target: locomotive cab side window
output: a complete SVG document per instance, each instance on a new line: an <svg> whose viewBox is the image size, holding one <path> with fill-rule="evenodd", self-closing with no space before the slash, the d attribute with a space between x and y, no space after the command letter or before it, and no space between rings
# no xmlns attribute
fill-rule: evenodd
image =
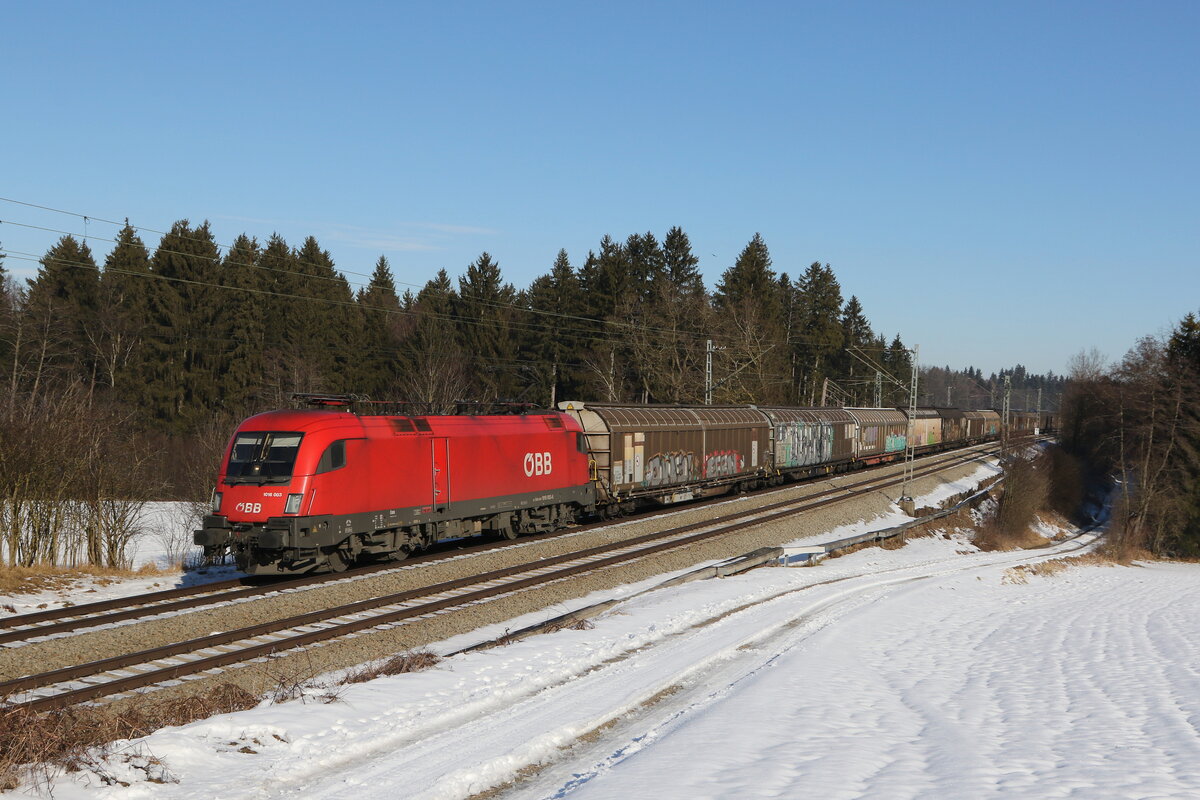
<svg viewBox="0 0 1200 800"><path fill-rule="evenodd" d="M236 435L226 472L228 483L256 483L263 485L270 483L286 483L290 481L303 434L292 432L243 432Z"/></svg>
<svg viewBox="0 0 1200 800"><path fill-rule="evenodd" d="M321 474L326 473L343 468L346 464L346 440L339 440L330 444L323 453L320 459L316 470L316 474Z"/></svg>
<svg viewBox="0 0 1200 800"><path fill-rule="evenodd" d="M588 452L586 434L576 432L576 447L579 452L586 455Z"/></svg>

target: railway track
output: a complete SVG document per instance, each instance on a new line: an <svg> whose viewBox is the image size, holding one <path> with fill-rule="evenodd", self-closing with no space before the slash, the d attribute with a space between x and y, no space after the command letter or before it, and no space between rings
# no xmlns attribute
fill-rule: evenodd
<svg viewBox="0 0 1200 800"><path fill-rule="evenodd" d="M826 489L803 498L787 499L703 521L477 575L214 634L143 651L0 682L0 697L6 697L6 707L47 710L85 702L111 701L158 686L171 685L181 680L213 676L230 667L373 630L383 630L534 587L564 580L793 515L900 484L904 478L899 475L870 476L851 485ZM921 465L913 477L921 477L982 456L973 450L943 455Z"/></svg>
<svg viewBox="0 0 1200 800"><path fill-rule="evenodd" d="M378 574L405 570L462 556L563 535L560 531L523 537L520 542L496 541L473 543L468 546L423 554L404 561L365 565L350 572L316 575L252 583L244 579L233 579L11 616L0 619L0 645L12 647L47 637L60 637L97 628L145 620L231 603L245 602L279 593L299 591L330 584L350 582ZM929 457L937 464L952 463L971 457L972 447ZM583 532L613 524L610 519L574 527L573 532ZM726 501L728 496L720 496L687 506L697 508ZM813 497L836 493L835 489L816 493Z"/></svg>

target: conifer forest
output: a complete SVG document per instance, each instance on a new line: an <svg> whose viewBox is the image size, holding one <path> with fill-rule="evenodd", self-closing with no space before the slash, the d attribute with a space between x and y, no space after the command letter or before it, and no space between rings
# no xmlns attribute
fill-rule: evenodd
<svg viewBox="0 0 1200 800"><path fill-rule="evenodd" d="M409 413L469 413L506 407L546 407L564 399L658 403L713 404L907 406L913 354L898 332L874 330L861 301L820 261L786 272L773 263L765 240L756 233L712 288L705 286L689 237L682 229L601 239L596 249L574 265L564 250L524 289L505 281L499 262L486 251L454 277L444 269L420 286L399 291L391 263L381 255L369 278L349 281L314 237L296 246L273 234L265 243L246 235L218 244L209 224L180 220L152 247L126 222L99 263L87 241L64 235L41 257L35 278L18 282L0 259L0 513L7 560L19 564L67 557L101 564L121 562L120 499L203 499L210 490L226 440L239 420L259 411L289 406L292 393L351 394L404 403ZM999 407L1001 386L1009 385L1012 408L1056 409L1064 378L1029 374L1019 366L986 377L976 368L921 368L917 403L968 408ZM72 512L85 532L68 542L55 538Z"/></svg>

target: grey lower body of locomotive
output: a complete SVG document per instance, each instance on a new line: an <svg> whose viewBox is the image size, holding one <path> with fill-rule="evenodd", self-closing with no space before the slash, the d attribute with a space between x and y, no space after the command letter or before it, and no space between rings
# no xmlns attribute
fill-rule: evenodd
<svg viewBox="0 0 1200 800"><path fill-rule="evenodd" d="M226 517L215 515L205 516L202 529L194 532L194 543L204 548L205 558L214 559L231 552L239 569L252 575L285 575L327 570L340 571L353 562L367 558L399 560L443 540L490 534L505 538L560 529L595 510L595 490L591 484L552 491L454 503L438 507L405 508L331 516L275 517L256 524L230 523Z"/></svg>

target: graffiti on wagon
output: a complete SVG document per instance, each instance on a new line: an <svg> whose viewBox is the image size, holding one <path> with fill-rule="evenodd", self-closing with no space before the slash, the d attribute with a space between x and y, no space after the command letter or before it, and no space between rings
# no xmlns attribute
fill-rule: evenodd
<svg viewBox="0 0 1200 800"><path fill-rule="evenodd" d="M645 470L644 485L652 487L685 483L700 477L696 474L695 454L691 452L683 451L656 454L647 460Z"/></svg>
<svg viewBox="0 0 1200 800"><path fill-rule="evenodd" d="M716 451L706 455L704 476L708 478L731 476L739 474L744 468L744 459L739 452L730 450L728 451Z"/></svg>

